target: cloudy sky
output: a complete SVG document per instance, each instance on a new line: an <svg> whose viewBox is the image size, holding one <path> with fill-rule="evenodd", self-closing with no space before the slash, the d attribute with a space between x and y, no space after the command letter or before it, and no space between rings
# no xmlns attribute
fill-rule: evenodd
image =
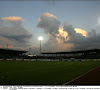
<svg viewBox="0 0 100 90"><path fill-rule="evenodd" d="M100 49L100 1L98 0L95 1L91 0L86 1L86 0L81 1L79 0L70 0L72 1L66 0L8 0L10 1L5 0L3 1L1 0L0 3L0 48L6 48L8 43L9 44L8 48L14 49L29 50L30 47L31 49L31 53L34 54L39 54L39 49L40 43L38 39L39 36L41 36L45 39L42 42L42 52L53 52L68 51L81 50L92 49L96 48Z"/></svg>

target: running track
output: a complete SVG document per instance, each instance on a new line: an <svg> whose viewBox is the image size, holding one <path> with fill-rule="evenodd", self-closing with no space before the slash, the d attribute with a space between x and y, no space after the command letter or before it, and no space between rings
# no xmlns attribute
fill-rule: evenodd
<svg viewBox="0 0 100 90"><path fill-rule="evenodd" d="M66 85L100 85L100 67L97 67L97 68L91 71L76 79L70 82L65 84Z"/></svg>

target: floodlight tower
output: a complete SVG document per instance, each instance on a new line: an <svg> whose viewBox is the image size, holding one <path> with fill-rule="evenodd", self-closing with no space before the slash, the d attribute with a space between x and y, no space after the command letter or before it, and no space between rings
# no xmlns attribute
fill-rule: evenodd
<svg viewBox="0 0 100 90"><path fill-rule="evenodd" d="M7 50L8 48L9 44L5 44L7 45Z"/></svg>
<svg viewBox="0 0 100 90"><path fill-rule="evenodd" d="M43 37L41 36L39 36L38 39L40 42L40 56L41 54L41 42L43 39Z"/></svg>
<svg viewBox="0 0 100 90"><path fill-rule="evenodd" d="M31 48L29 48L29 56L31 53Z"/></svg>

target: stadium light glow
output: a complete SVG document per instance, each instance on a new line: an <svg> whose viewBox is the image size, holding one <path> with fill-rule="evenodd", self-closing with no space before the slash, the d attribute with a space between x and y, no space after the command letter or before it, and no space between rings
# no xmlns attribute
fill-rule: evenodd
<svg viewBox="0 0 100 90"><path fill-rule="evenodd" d="M38 40L42 41L40 40L43 40L43 38L44 37L40 36L39 35Z"/></svg>
<svg viewBox="0 0 100 90"><path fill-rule="evenodd" d="M43 37L41 36L39 36L38 39L40 42L40 56L41 54L41 42L43 39Z"/></svg>

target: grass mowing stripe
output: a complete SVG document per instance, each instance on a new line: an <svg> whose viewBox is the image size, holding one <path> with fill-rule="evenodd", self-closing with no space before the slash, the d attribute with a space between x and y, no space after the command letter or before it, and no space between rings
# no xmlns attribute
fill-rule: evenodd
<svg viewBox="0 0 100 90"><path fill-rule="evenodd" d="M100 66L100 62L83 62L79 61L77 62L71 61L73 62L67 61L58 61L60 62L56 61L24 61L26 62L22 61L0 61L0 72L2 72L2 75L0 76L4 76L4 78L0 80L4 82L0 82L0 84L22 84L39 85L55 85L64 84L62 83L67 82L73 79L78 76L79 76L88 71L98 66Z"/></svg>

